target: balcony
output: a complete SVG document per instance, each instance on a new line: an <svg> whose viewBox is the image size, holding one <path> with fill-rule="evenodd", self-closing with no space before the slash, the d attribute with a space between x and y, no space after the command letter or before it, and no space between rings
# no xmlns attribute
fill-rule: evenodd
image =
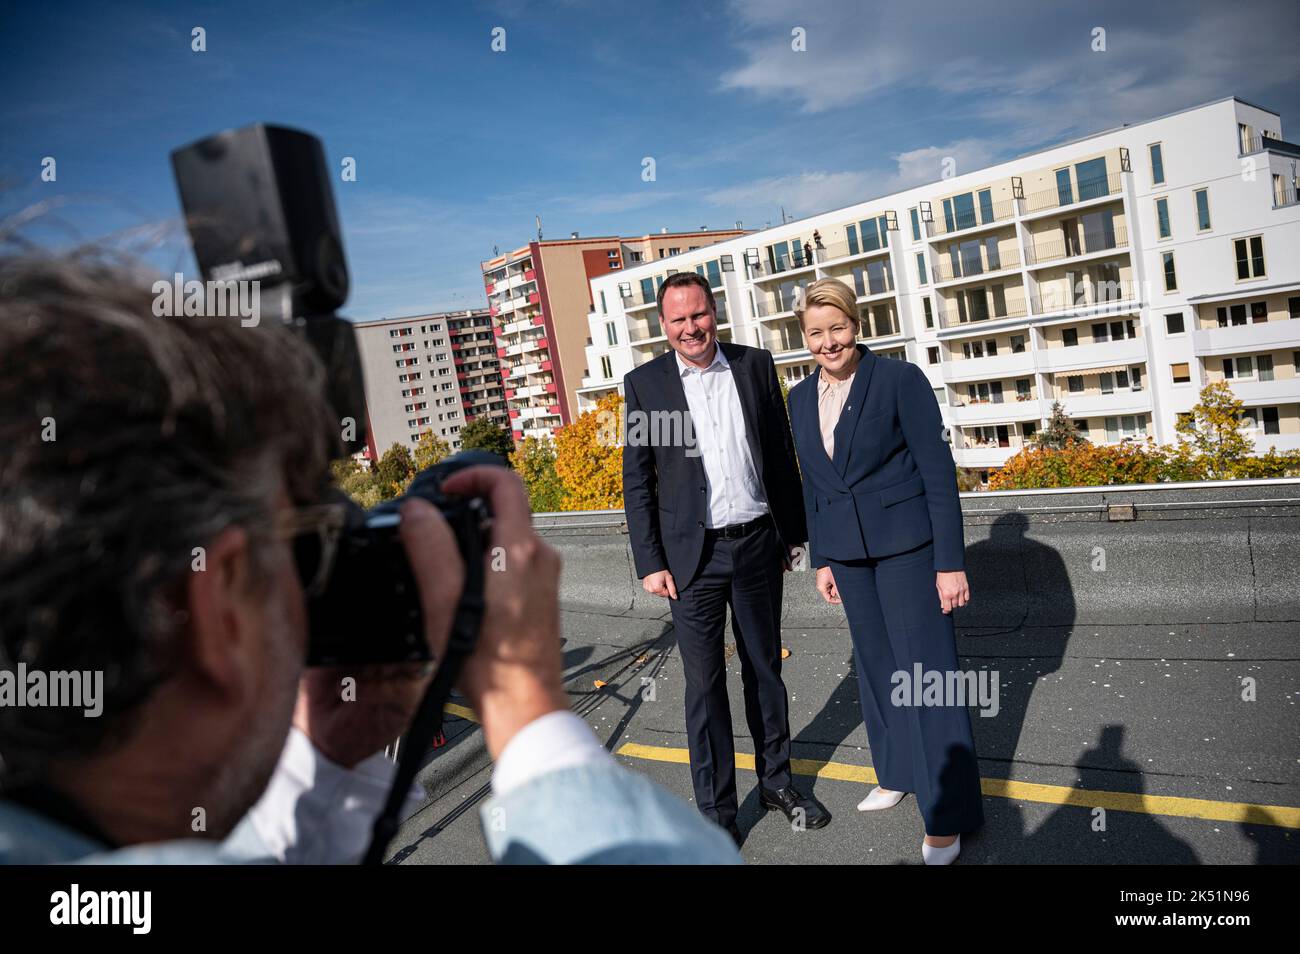
<svg viewBox="0 0 1300 954"><path fill-rule="evenodd" d="M1020 352L1012 352L1008 349L996 355L968 359L958 358L945 362L942 366L943 381L952 384L1030 376L1035 372L1035 353L1028 350Z"/></svg>
<svg viewBox="0 0 1300 954"><path fill-rule="evenodd" d="M944 216L941 202L933 221L926 223L927 238L931 240L942 237L962 233L971 233L1013 220L1016 211L1014 200L1008 199L983 207L964 212L954 212L950 221Z"/></svg>
<svg viewBox="0 0 1300 954"><path fill-rule="evenodd" d="M867 249L863 249L859 243L850 244L847 240L835 241L814 247L814 258L816 264L821 265L842 260L860 257L877 256L887 256L890 251L888 245Z"/></svg>
<svg viewBox="0 0 1300 954"><path fill-rule="evenodd" d="M1035 352L1037 369L1044 372L1059 373L1086 373L1089 369L1117 365L1145 364L1147 359L1145 340L1140 335L1135 338L1081 345L1043 348Z"/></svg>
<svg viewBox="0 0 1300 954"><path fill-rule="evenodd" d="M1069 416L1073 418L1098 417L1151 412L1152 404L1150 392L1144 389L1135 391L1128 388L1117 388L1110 394L1094 394L1088 395L1063 393L1053 399L1059 401Z"/></svg>
<svg viewBox="0 0 1300 954"><path fill-rule="evenodd" d="M1288 182L1279 176L1275 176L1273 191L1273 205L1274 209L1286 207L1300 202L1300 190L1296 181Z"/></svg>
<svg viewBox="0 0 1300 954"><path fill-rule="evenodd" d="M1024 318L1029 314L1024 297L1013 297L1005 300L1000 311L996 305L991 311L986 307L973 315L969 309L963 322L960 307L953 305L948 307L940 313L943 330L960 329L967 331L980 331L979 326L988 322L994 322L999 320Z"/></svg>
<svg viewBox="0 0 1300 954"><path fill-rule="evenodd" d="M805 350L805 345L802 332L797 321L787 321L769 327L763 328L761 334L762 346L776 355L784 352Z"/></svg>
<svg viewBox="0 0 1300 954"><path fill-rule="evenodd" d="M1023 199L1025 214L1043 212L1052 209L1069 207L1120 194L1122 190L1122 174L1117 172L1103 177L1079 181L1077 195L1072 187L1068 191L1060 188L1045 190L1029 194Z"/></svg>
<svg viewBox="0 0 1300 954"><path fill-rule="evenodd" d="M1114 228L1110 233L1103 231L1084 233L1081 240L1073 239L1068 241L1063 237L1032 244L1026 249L1026 260L1030 267L1034 267L1107 251L1127 248L1128 244L1127 230L1123 226Z"/></svg>
<svg viewBox="0 0 1300 954"><path fill-rule="evenodd" d="M1253 440L1256 454L1264 454L1270 449L1274 449L1280 453L1300 450L1300 433L1265 434L1258 429L1251 431L1242 430Z"/></svg>
<svg viewBox="0 0 1300 954"><path fill-rule="evenodd" d="M652 313L641 317L628 317L629 338L631 343L639 343L663 337L664 331L656 313Z"/></svg>
<svg viewBox="0 0 1300 954"><path fill-rule="evenodd" d="M625 310L630 310L657 304L657 287L653 293L647 294L640 287L630 289L628 294L622 298L623 306Z"/></svg>
<svg viewBox="0 0 1300 954"><path fill-rule="evenodd" d="M934 284L973 279L988 274L1014 269L1020 266L1019 252L1014 248L999 250L992 259L984 252L978 255L960 257L955 263L950 255L931 267Z"/></svg>
<svg viewBox="0 0 1300 954"><path fill-rule="evenodd" d="M959 466L970 468L1000 467L1005 464L1008 459L1024 448L1020 443L1012 446L1002 447L992 444L976 446L970 446L953 449L954 462Z"/></svg>
<svg viewBox="0 0 1300 954"><path fill-rule="evenodd" d="M791 255L778 257L774 263L767 259L761 259L758 263L749 265L748 269L752 281L764 281L783 274L794 274L804 270L809 270L813 268L814 263L807 261L807 256L801 252L797 260Z"/></svg>
<svg viewBox="0 0 1300 954"><path fill-rule="evenodd" d="M1262 381L1257 378L1246 379L1234 378L1227 381L1235 397L1250 406L1300 403L1300 377Z"/></svg>
<svg viewBox="0 0 1300 954"><path fill-rule="evenodd" d="M784 314L792 314L795 306L796 296L796 288L800 291L807 286L803 283L796 285L779 287L772 293L756 293L755 298L756 315L761 318L766 318Z"/></svg>
<svg viewBox="0 0 1300 954"><path fill-rule="evenodd" d="M1264 351L1300 348L1300 319L1284 319L1218 328L1196 329L1192 333L1194 353L1199 357L1237 353L1244 351Z"/></svg>
<svg viewBox="0 0 1300 954"><path fill-rule="evenodd" d="M955 425L1006 423L1040 419L1041 413L1038 401L1033 398L1019 402L1013 392L1001 402L987 401L947 405L951 421Z"/></svg>

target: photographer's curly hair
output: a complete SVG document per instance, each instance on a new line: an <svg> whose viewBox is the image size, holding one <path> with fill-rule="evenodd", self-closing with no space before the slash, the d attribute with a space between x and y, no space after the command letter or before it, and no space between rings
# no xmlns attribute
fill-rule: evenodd
<svg viewBox="0 0 1300 954"><path fill-rule="evenodd" d="M102 751L129 732L134 711L168 675L186 632L184 589L195 551L232 524L248 527L254 556L266 542L275 494L282 487L297 504L316 500L329 479L328 460L338 453L338 429L323 395L323 369L310 348L283 326L242 327L238 318L154 317L152 279L133 264L96 252L57 256L46 254L0 255L0 670L103 671L102 715L88 719L80 708L0 706L0 785L39 780L52 759L72 759Z"/></svg>

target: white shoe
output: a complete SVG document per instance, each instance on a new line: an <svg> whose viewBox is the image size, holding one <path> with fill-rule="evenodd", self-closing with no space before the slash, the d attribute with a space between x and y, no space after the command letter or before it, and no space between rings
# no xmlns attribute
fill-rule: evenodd
<svg viewBox="0 0 1300 954"><path fill-rule="evenodd" d="M926 865L948 865L953 863L960 853L961 844L959 834L950 846L942 847L931 846L923 841L922 850L923 860Z"/></svg>
<svg viewBox="0 0 1300 954"><path fill-rule="evenodd" d="M899 791L886 791L877 785L857 806L858 811L873 811L882 810L894 807L905 797L906 793Z"/></svg>

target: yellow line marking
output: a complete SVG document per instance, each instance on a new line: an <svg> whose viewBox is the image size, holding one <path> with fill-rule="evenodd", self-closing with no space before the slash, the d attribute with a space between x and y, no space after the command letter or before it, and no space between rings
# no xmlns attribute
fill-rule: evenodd
<svg viewBox="0 0 1300 954"><path fill-rule="evenodd" d="M472 722L479 723L480 721L476 713L470 708L449 702L444 704L444 712Z"/></svg>
<svg viewBox="0 0 1300 954"><path fill-rule="evenodd" d="M1082 789L1009 780L981 779L983 795L1050 804L1109 809L1155 815L1273 826L1294 829L1300 828L1300 807L1254 804L1201 799ZM842 763L803 759L791 759L792 770L795 774L877 785L878 781L873 768ZM626 743L615 754L641 759L689 765L688 749ZM735 760L738 768L755 770L754 755L736 752Z"/></svg>

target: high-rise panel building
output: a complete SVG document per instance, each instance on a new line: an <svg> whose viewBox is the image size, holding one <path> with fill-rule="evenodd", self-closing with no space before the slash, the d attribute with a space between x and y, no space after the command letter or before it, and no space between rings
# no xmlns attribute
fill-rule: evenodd
<svg viewBox="0 0 1300 954"><path fill-rule="evenodd" d="M883 357L914 361L927 373L950 430L955 462L982 472L1001 466L1045 425L1056 401L1094 444L1148 436L1172 444L1178 418L1193 406L1205 384L1225 379L1245 405L1246 428L1258 448L1300 449L1300 205L1296 202L1300 147L1284 141L1279 114L1231 97L1169 115L1131 124L979 169L593 279L588 373L577 390L580 411L621 385L623 374L667 348L654 301L659 284L673 271L695 270L708 276L719 304L719 337L769 349L791 385L815 369L794 314L796 291L819 277L838 277L857 290L861 340Z"/></svg>
<svg viewBox="0 0 1300 954"><path fill-rule="evenodd" d="M459 450L461 428L477 416L484 415L504 427L507 421L490 316L484 308L354 323L354 328L362 359L369 423L369 445L372 456L379 456L396 442L413 450L421 435L427 430Z"/></svg>
<svg viewBox="0 0 1300 954"><path fill-rule="evenodd" d="M568 239L536 241L481 263L488 305L495 324L509 417L514 438L549 435L560 426L571 422L579 413L577 391L587 373L588 317L599 304L592 296L592 279L680 254L688 254L713 243L744 234L742 229L715 231L702 229L692 232L660 233L631 238L612 236L581 238L575 233Z"/></svg>

